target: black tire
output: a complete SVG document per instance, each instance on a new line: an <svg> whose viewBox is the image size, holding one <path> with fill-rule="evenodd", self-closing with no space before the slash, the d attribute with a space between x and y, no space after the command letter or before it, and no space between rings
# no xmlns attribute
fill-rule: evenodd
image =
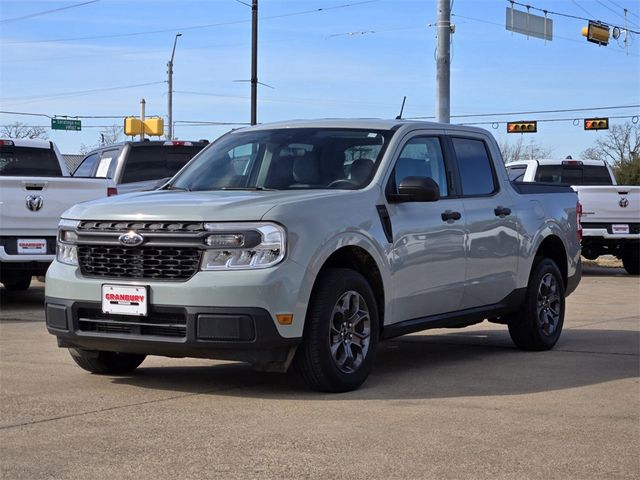
<svg viewBox="0 0 640 480"><path fill-rule="evenodd" d="M124 374L129 373L136 369L145 359L147 355L142 355L123 353L99 351L92 351L74 350L70 352L73 359L82 369L95 374Z"/></svg>
<svg viewBox="0 0 640 480"><path fill-rule="evenodd" d="M551 349L559 339L563 326L565 310L565 288L562 276L556 264L550 259L544 258L534 264L527 289L525 302L517 313L511 315L508 321L509 333L515 345L524 350L539 351Z"/></svg>
<svg viewBox="0 0 640 480"><path fill-rule="evenodd" d="M11 291L20 291L27 290L31 283L32 277L30 273L22 273L18 272L13 274L9 277L2 278L2 282L6 290Z"/></svg>
<svg viewBox="0 0 640 480"><path fill-rule="evenodd" d="M640 274L640 245L631 245L625 247L622 253L622 258L623 265L628 274L635 275Z"/></svg>
<svg viewBox="0 0 640 480"><path fill-rule="evenodd" d="M331 392L344 392L357 389L367 378L374 364L379 334L379 321L377 307L373 292L367 280L360 274L352 270L332 268L321 273L316 283L307 312L304 337L296 356L296 365L311 388L318 391Z"/></svg>

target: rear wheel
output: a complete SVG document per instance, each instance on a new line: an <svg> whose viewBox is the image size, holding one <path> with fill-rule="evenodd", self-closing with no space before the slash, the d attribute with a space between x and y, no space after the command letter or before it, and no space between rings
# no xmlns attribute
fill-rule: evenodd
<svg viewBox="0 0 640 480"><path fill-rule="evenodd" d="M622 254L622 258L623 265L625 269L628 273L632 275L636 275L640 274L640 245L629 245L624 248Z"/></svg>
<svg viewBox="0 0 640 480"><path fill-rule="evenodd" d="M377 307L371 287L363 276L357 272L346 269L328 269L318 278L307 314L304 339L297 354L296 362L309 386L316 390L330 392L343 392L357 389L366 379L370 372L374 362L378 340L379 326Z"/></svg>
<svg viewBox="0 0 640 480"><path fill-rule="evenodd" d="M3 277L2 282L7 290L12 291L16 291L27 290L31 283L32 277L30 273L26 272L16 272L7 277Z"/></svg>
<svg viewBox="0 0 640 480"><path fill-rule="evenodd" d="M517 313L511 315L508 321L509 333L514 343L521 349L538 351L551 349L559 339L563 327L565 308L565 290L562 276L556 264L548 258L544 258L534 266L527 289L525 302Z"/></svg>
<svg viewBox="0 0 640 480"><path fill-rule="evenodd" d="M131 372L137 368L145 359L147 355L142 355L113 352L77 350L70 350L71 357L81 368L92 373L99 374L123 374Z"/></svg>

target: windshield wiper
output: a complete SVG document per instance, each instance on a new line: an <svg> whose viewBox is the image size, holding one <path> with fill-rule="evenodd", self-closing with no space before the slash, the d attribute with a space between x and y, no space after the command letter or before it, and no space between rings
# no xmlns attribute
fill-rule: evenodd
<svg viewBox="0 0 640 480"><path fill-rule="evenodd" d="M221 187L220 190L231 190L244 191L242 190L249 191L276 191L276 189L267 188L259 186L252 186L250 187Z"/></svg>

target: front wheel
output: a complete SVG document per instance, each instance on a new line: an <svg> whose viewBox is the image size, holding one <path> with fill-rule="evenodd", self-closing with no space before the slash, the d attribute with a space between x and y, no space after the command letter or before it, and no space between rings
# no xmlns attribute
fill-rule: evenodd
<svg viewBox="0 0 640 480"><path fill-rule="evenodd" d="M565 290L562 276L556 264L548 258L544 258L534 265L527 289L525 301L520 310L508 318L508 326L510 335L514 343L521 349L538 351L551 349L559 339L563 326L565 310Z"/></svg>
<svg viewBox="0 0 640 480"><path fill-rule="evenodd" d="M89 351L72 349L70 353L73 359L82 369L95 374L124 374L129 373L136 369L145 359L146 355L133 354L101 351Z"/></svg>
<svg viewBox="0 0 640 480"><path fill-rule="evenodd" d="M333 392L343 392L357 389L366 379L370 372L374 362L379 333L379 322L376 302L370 285L362 275L352 270L338 268L325 270L317 280L307 314L304 338L296 357L296 363L310 387L318 391Z"/></svg>

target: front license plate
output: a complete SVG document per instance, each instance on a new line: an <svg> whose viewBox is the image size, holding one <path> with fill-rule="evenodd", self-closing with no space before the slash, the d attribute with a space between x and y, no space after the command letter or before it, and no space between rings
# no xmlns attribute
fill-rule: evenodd
<svg viewBox="0 0 640 480"><path fill-rule="evenodd" d="M118 285L108 285L106 284L102 286L102 312L109 314L147 316L147 306L148 302L147 287Z"/></svg>
<svg viewBox="0 0 640 480"><path fill-rule="evenodd" d="M627 224L613 224L612 227L612 233L615 234L629 234L629 225Z"/></svg>
<svg viewBox="0 0 640 480"><path fill-rule="evenodd" d="M45 239L17 239L17 250L18 254L47 254L47 243Z"/></svg>

